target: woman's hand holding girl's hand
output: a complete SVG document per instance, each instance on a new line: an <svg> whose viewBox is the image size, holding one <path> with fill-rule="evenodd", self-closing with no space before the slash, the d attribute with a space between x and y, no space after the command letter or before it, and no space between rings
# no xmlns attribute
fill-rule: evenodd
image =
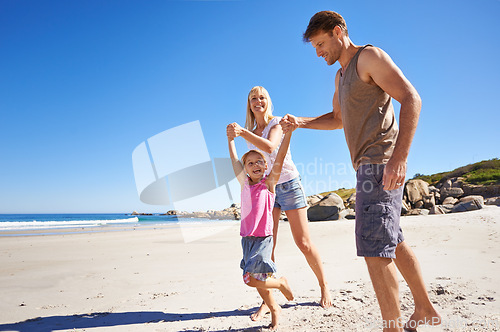
<svg viewBox="0 0 500 332"><path fill-rule="evenodd" d="M230 124L227 127L227 136L230 138L234 138L240 136L244 129L235 122Z"/></svg>
<svg viewBox="0 0 500 332"><path fill-rule="evenodd" d="M298 121L296 117L290 114L287 114L281 119L280 124L284 133L291 132L295 130L295 129L299 127Z"/></svg>

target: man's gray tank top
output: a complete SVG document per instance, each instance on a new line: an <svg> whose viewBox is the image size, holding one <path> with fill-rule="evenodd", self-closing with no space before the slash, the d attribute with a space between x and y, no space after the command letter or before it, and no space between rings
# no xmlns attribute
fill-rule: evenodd
<svg viewBox="0 0 500 332"><path fill-rule="evenodd" d="M369 164L386 164L393 152L398 133L398 128L390 96L382 90L379 86L366 83L359 78L357 71L357 64L360 53L367 47L372 45L362 46L351 60L343 74L341 73L338 90L344 131L348 147L350 151L353 167L357 170L360 165Z"/></svg>

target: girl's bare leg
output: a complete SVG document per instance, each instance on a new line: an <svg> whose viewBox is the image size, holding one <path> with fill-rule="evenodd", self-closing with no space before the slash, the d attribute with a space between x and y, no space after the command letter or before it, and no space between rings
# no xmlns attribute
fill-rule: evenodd
<svg viewBox="0 0 500 332"><path fill-rule="evenodd" d="M264 302L269 309L271 314L271 324L269 325L269 329L273 331L277 330L281 308L276 302L272 294L272 290L263 288L257 288L257 290L262 298Z"/></svg>
<svg viewBox="0 0 500 332"><path fill-rule="evenodd" d="M294 297L291 289L286 278L282 277L278 279L274 278L269 278L265 281L258 280L250 276L250 280L247 284L248 286L257 288L268 289L278 289L284 295L286 299L290 301L294 299Z"/></svg>
<svg viewBox="0 0 500 332"><path fill-rule="evenodd" d="M279 223L281 215L281 209L275 207L273 210L273 221L274 225L273 230L273 246L272 255L271 259L275 262L276 262L275 257L275 250L277 242L278 231ZM254 321L257 321L263 318L264 315L270 312L270 311L265 302L262 302L262 303L258 310L252 314L251 314L250 318Z"/></svg>

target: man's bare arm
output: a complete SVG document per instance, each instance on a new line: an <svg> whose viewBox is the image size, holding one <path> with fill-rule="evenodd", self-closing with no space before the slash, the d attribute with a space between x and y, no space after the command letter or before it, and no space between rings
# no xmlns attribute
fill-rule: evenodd
<svg viewBox="0 0 500 332"><path fill-rule="evenodd" d="M376 84L388 94L401 104L399 124L399 133L392 156L386 166L383 180L385 190L392 190L397 188L404 184L406 173L406 163L412 141L417 127L421 106L421 100L418 92L386 53L380 49L376 48L368 48L361 53L358 65L358 72L362 80L370 84Z"/></svg>

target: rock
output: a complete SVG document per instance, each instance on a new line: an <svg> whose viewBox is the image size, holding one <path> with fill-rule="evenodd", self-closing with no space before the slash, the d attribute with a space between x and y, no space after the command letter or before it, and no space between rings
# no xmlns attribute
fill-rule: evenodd
<svg viewBox="0 0 500 332"><path fill-rule="evenodd" d="M441 190L446 189L450 189L452 186L452 181L449 179L447 179L442 185L440 189Z"/></svg>
<svg viewBox="0 0 500 332"><path fill-rule="evenodd" d="M486 200L485 204L488 205L495 205L500 206L500 196L498 197L493 197L486 199Z"/></svg>
<svg viewBox="0 0 500 332"><path fill-rule="evenodd" d="M408 214L409 215L427 215L429 214L430 210L426 209L423 209L417 208L415 209L411 209Z"/></svg>
<svg viewBox="0 0 500 332"><path fill-rule="evenodd" d="M463 186L464 194L465 196L474 195L479 195L484 197L485 198L496 197L500 196L500 184L492 185L479 185L467 184L466 182Z"/></svg>
<svg viewBox="0 0 500 332"><path fill-rule="evenodd" d="M405 215L409 212L410 208L410 207L407 202L403 200L402 203L401 215Z"/></svg>
<svg viewBox="0 0 500 332"><path fill-rule="evenodd" d="M343 201L340 196L335 193L330 193L314 205L308 208L307 213L308 219L311 221L334 220L338 220L340 217L338 213L344 209Z"/></svg>
<svg viewBox="0 0 500 332"><path fill-rule="evenodd" d="M166 212L165 215L177 215L179 214L177 210L170 210Z"/></svg>
<svg viewBox="0 0 500 332"><path fill-rule="evenodd" d="M133 215L138 215L140 214L136 211L134 211L130 214Z"/></svg>
<svg viewBox="0 0 500 332"><path fill-rule="evenodd" d="M471 211L481 209L483 208L483 206L479 200L475 199L473 199L473 200L465 202L460 203L454 206L452 210L453 213Z"/></svg>
<svg viewBox="0 0 500 332"><path fill-rule="evenodd" d="M316 195L308 196L307 198L307 202L308 206L312 206L318 203L323 197L323 196L318 194Z"/></svg>
<svg viewBox="0 0 500 332"><path fill-rule="evenodd" d="M356 193L354 193L350 195L346 202L347 204L347 208L355 210L356 197Z"/></svg>
<svg viewBox="0 0 500 332"><path fill-rule="evenodd" d="M413 204L415 209L419 209L424 207L424 203L423 200L420 200L418 201Z"/></svg>
<svg viewBox="0 0 500 332"><path fill-rule="evenodd" d="M471 196L467 196L460 198L459 203L469 202L473 200L476 200L481 203L479 204L484 206L484 198L482 196L476 195L469 195Z"/></svg>
<svg viewBox="0 0 500 332"><path fill-rule="evenodd" d="M448 197L447 197L443 200L442 204L445 205L449 205L447 204L454 205L457 201L458 203L458 199L454 197L450 196Z"/></svg>
<svg viewBox="0 0 500 332"><path fill-rule="evenodd" d="M439 205L435 205L430 209L429 214L443 214L447 213L445 209L445 208Z"/></svg>
<svg viewBox="0 0 500 332"><path fill-rule="evenodd" d="M436 203L435 198L433 193L432 193L428 195L423 197L424 208L429 209L433 207Z"/></svg>
<svg viewBox="0 0 500 332"><path fill-rule="evenodd" d="M342 219L343 218L351 220L355 219L355 213L354 209L348 208L343 210L339 213L340 219Z"/></svg>
<svg viewBox="0 0 500 332"><path fill-rule="evenodd" d="M440 194L441 192L441 197L442 199L446 199L446 197L451 197L449 196L456 198L460 197L464 194L464 190L460 188L446 188L448 189L442 188Z"/></svg>
<svg viewBox="0 0 500 332"><path fill-rule="evenodd" d="M192 218L197 218L210 219L210 214L206 212L194 212L191 214L186 215Z"/></svg>
<svg viewBox="0 0 500 332"><path fill-rule="evenodd" d="M463 186L465 182L465 178L461 177L451 178L452 184L452 188L462 188L463 190Z"/></svg>
<svg viewBox="0 0 500 332"><path fill-rule="evenodd" d="M422 201L422 206L424 197L429 195L429 187L428 183L420 179L412 179L407 182L404 189L405 195L407 199L411 206L415 207L417 202Z"/></svg>
<svg viewBox="0 0 500 332"><path fill-rule="evenodd" d="M439 193L439 189L438 189L434 186L429 186L428 189L430 193Z"/></svg>
<svg viewBox="0 0 500 332"><path fill-rule="evenodd" d="M446 204L445 206L444 204L440 206L445 210L446 213L451 213L454 207L454 205L450 204Z"/></svg>

